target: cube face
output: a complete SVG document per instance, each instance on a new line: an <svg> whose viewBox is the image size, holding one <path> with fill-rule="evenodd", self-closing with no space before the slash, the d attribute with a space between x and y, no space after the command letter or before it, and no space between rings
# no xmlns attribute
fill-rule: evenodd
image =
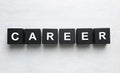
<svg viewBox="0 0 120 73"><path fill-rule="evenodd" d="M110 28L95 28L94 31L94 38L95 36L94 40L94 44L109 44L110 42Z"/></svg>
<svg viewBox="0 0 120 73"><path fill-rule="evenodd" d="M10 44L23 44L24 42L24 38L23 40L24 34L22 33L24 33L23 29L19 28L8 28L7 31L7 43Z"/></svg>
<svg viewBox="0 0 120 73"><path fill-rule="evenodd" d="M79 44L92 44L93 42L93 29L89 28L83 28L81 29L82 28L76 30L76 43Z"/></svg>
<svg viewBox="0 0 120 73"><path fill-rule="evenodd" d="M74 44L75 42L75 29L59 29L59 43L62 44Z"/></svg>
<svg viewBox="0 0 120 73"><path fill-rule="evenodd" d="M42 43L45 44L57 44L58 42L58 30L56 29L43 29L42 36Z"/></svg>
<svg viewBox="0 0 120 73"><path fill-rule="evenodd" d="M39 29L26 29L24 30L25 36L25 44L40 44L41 42L41 30Z"/></svg>

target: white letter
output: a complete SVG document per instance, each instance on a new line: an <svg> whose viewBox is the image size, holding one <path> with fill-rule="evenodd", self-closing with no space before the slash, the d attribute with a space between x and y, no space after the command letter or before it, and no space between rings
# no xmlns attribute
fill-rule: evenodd
<svg viewBox="0 0 120 73"><path fill-rule="evenodd" d="M68 37L70 37L70 32L66 32L65 34L64 32L64 40L72 40Z"/></svg>
<svg viewBox="0 0 120 73"><path fill-rule="evenodd" d="M54 34L51 32L47 32L47 39L48 41L50 37L51 40L55 40L53 38Z"/></svg>
<svg viewBox="0 0 120 73"><path fill-rule="evenodd" d="M17 37L18 38L14 38L14 35L19 35L19 33L15 32L14 33L13 32L11 36L12 40L16 41L20 39Z"/></svg>
<svg viewBox="0 0 120 73"><path fill-rule="evenodd" d="M37 40L35 35L34 32L31 32L29 39L30 41L32 39Z"/></svg>
<svg viewBox="0 0 120 73"><path fill-rule="evenodd" d="M82 40L88 40L88 37L87 39L88 35L88 32L82 32Z"/></svg>
<svg viewBox="0 0 120 73"><path fill-rule="evenodd" d="M105 35L107 34L104 32L99 32L99 40L103 39L101 38L106 39Z"/></svg>

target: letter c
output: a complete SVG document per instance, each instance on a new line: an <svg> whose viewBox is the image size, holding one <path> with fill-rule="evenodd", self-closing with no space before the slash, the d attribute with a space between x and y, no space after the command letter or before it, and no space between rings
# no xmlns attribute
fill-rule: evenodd
<svg viewBox="0 0 120 73"><path fill-rule="evenodd" d="M18 36L20 34L16 32L14 32L14 34L13 32L11 36L12 40L17 41L20 39L18 37L16 38L13 36L16 35Z"/></svg>

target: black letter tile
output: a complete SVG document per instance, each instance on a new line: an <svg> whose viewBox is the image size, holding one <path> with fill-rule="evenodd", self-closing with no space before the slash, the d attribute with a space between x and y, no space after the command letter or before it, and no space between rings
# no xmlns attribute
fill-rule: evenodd
<svg viewBox="0 0 120 73"><path fill-rule="evenodd" d="M94 35L95 33L94 38L95 36L94 43L97 44L109 44L110 42L110 28L95 28L94 31Z"/></svg>
<svg viewBox="0 0 120 73"><path fill-rule="evenodd" d="M58 42L58 30L56 29L43 29L42 36L42 43L45 44L57 44Z"/></svg>
<svg viewBox="0 0 120 73"><path fill-rule="evenodd" d="M74 44L75 42L75 29L59 29L59 43L62 44Z"/></svg>
<svg viewBox="0 0 120 73"><path fill-rule="evenodd" d="M23 44L24 42L23 43L24 39L23 41L24 36L23 33L23 29L19 28L8 28L7 33L7 43L10 44Z"/></svg>
<svg viewBox="0 0 120 73"><path fill-rule="evenodd" d="M40 44L41 42L41 33L40 29L25 29L25 44Z"/></svg>
<svg viewBox="0 0 120 73"><path fill-rule="evenodd" d="M93 30L90 28L83 28L81 29L77 29L76 32L76 43L79 44L92 44L93 42Z"/></svg>

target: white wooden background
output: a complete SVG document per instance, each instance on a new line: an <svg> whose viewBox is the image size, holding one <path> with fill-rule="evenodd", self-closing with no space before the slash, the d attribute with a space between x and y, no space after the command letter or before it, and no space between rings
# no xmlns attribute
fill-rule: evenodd
<svg viewBox="0 0 120 73"><path fill-rule="evenodd" d="M120 0L0 0L0 73L120 73L120 20ZM11 46L7 44L7 28L10 28L8 27L31 28L91 28L110 27L111 29L111 44L105 45L107 46L90 45L86 46L87 45L79 45L81 46L73 45L61 45L63 46L57 45L58 46L44 45L13 45Z"/></svg>

